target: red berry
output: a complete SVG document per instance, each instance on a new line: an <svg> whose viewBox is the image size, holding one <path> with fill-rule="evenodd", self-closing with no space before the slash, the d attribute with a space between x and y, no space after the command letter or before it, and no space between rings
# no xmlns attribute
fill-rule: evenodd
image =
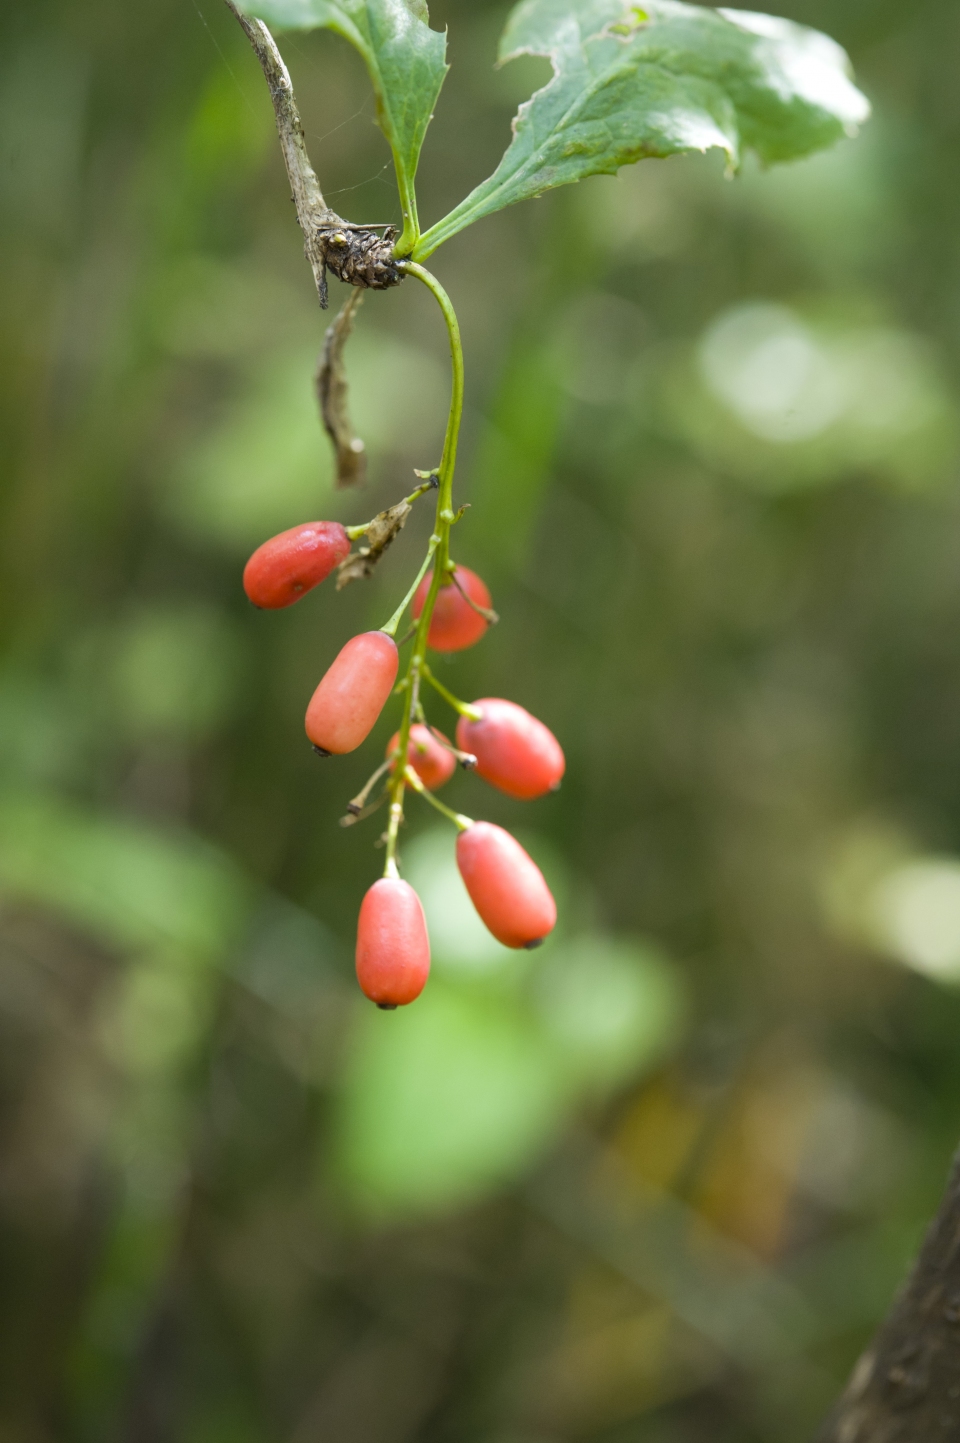
<svg viewBox="0 0 960 1443"><path fill-rule="evenodd" d="M488 628L489 622L470 606L459 588L452 580L443 584L438 592L428 632L428 644L432 649L442 652L455 652L472 646L480 640ZM482 579L468 568L456 566L455 573L459 585L475 604L487 609L491 607L490 593ZM417 619L421 614L432 579L432 571L424 577L415 593L412 609L413 618Z"/></svg>
<svg viewBox="0 0 960 1443"><path fill-rule="evenodd" d="M247 561L243 576L243 586L250 601L259 608L276 609L288 606L325 579L339 562L350 552L350 542L345 530L339 523L321 521L304 524L280 533L260 546Z"/></svg>
<svg viewBox="0 0 960 1443"><path fill-rule="evenodd" d="M555 902L539 868L510 833L492 823L478 822L459 835L457 843L457 862L468 892L483 922L498 941L510 948L535 947L554 928L557 916Z"/></svg>
<svg viewBox="0 0 960 1443"><path fill-rule="evenodd" d="M421 724L413 724L410 730L407 754L409 763L428 789L434 791L448 781L456 768L456 759L453 753L443 745L429 728ZM386 754L388 758L398 745L400 733L396 732L387 745Z"/></svg>
<svg viewBox="0 0 960 1443"><path fill-rule="evenodd" d="M457 746L477 757L476 773L505 793L520 799L534 799L558 787L565 770L565 758L560 744L548 728L519 705L503 699L485 698L473 704L483 713L477 722L461 716L456 731Z"/></svg>
<svg viewBox="0 0 960 1443"><path fill-rule="evenodd" d="M382 1008L387 1009L408 1004L416 999L424 988L430 970L430 948L425 918L418 895L407 882L393 878L381 878L366 892L359 914L356 954L356 973L362 992Z"/></svg>
<svg viewBox="0 0 960 1443"><path fill-rule="evenodd" d="M355 636L344 646L319 683L308 706L305 723L307 735L316 748L329 754L344 754L352 751L363 742L373 727L394 685L399 664L399 655L395 642L382 631L371 631Z"/></svg>

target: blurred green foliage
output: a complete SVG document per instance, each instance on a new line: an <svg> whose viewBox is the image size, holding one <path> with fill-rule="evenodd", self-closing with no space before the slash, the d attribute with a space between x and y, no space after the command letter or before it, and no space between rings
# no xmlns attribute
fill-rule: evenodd
<svg viewBox="0 0 960 1443"><path fill-rule="evenodd" d="M0 566L0 1438L5 1443L313 1443L792 1443L807 1438L885 1308L937 1199L960 1119L960 653L957 18L949 4L803 0L771 8L837 35L877 112L861 138L801 164L726 180L719 157L647 163L488 219L443 250L436 267L462 314L468 385L458 556L489 579L502 623L479 647L439 667L460 695L510 695L550 723L569 756L563 791L529 807L458 774L450 804L518 830L557 888L562 923L548 947L518 959L479 928L453 867L451 837L414 803L402 858L430 916L435 973L417 1007L388 1016L361 1004L352 977L353 928L361 894L378 871L377 820L343 831L336 821L382 754L392 716L358 755L320 764L302 738L304 702L345 638L388 617L421 557L430 517L416 512L373 580L269 616L251 611L239 586L245 554L275 529L324 515L357 522L400 497L440 450L447 394L446 339L427 298L408 287L366 298L349 358L355 418L372 456L364 495L336 493L310 386L324 326L301 251L261 76L232 17L212 3L14 0L0 20L0 425L4 458ZM549 72L534 57L492 70L505 5L433 0L454 64L423 151L420 216L429 225L496 167L515 107ZM350 48L326 33L284 41L327 198L353 220L396 221L399 212L364 70Z"/></svg>

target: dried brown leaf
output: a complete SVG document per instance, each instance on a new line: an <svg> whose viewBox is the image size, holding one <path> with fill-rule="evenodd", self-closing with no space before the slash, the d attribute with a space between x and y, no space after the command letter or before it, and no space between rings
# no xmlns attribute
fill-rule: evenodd
<svg viewBox="0 0 960 1443"><path fill-rule="evenodd" d="M335 449L338 487L354 486L363 481L366 473L366 452L364 442L356 436L349 416L348 387L343 357L346 343L352 330L356 313L364 297L363 289L354 289L327 331L315 378L316 390L323 423Z"/></svg>
<svg viewBox="0 0 960 1443"><path fill-rule="evenodd" d="M388 547L405 524L413 508L408 502L404 500L378 514L370 524L363 543L357 551L346 558L338 567L337 591L341 590L352 581L368 578Z"/></svg>

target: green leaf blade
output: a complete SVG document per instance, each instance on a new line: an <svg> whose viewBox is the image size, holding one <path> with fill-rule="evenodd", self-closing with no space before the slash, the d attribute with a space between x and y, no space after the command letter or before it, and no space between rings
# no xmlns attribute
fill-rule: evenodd
<svg viewBox="0 0 960 1443"><path fill-rule="evenodd" d="M800 158L850 135L870 117L870 104L853 83L849 59L842 47L825 34L784 19L753 12L722 8L716 13L754 40L754 62L764 81L752 96L744 90L738 98L743 144L768 164Z"/></svg>
<svg viewBox="0 0 960 1443"><path fill-rule="evenodd" d="M414 182L423 141L448 68L446 61L446 34L431 29L425 0L252 0L244 9L277 28L306 30L316 28L330 28L356 47L366 65L376 94L378 122L392 149L404 217L404 232L396 250L406 255L419 237Z"/></svg>
<svg viewBox="0 0 960 1443"><path fill-rule="evenodd" d="M424 236L414 255L421 260L467 225L506 206L594 174L610 174L641 159L720 147L735 167L746 149L754 150L765 163L800 158L849 134L869 115L869 104L853 83L845 51L823 34L775 17L733 10L709 10L677 0L651 0L642 7L619 0L523 0L510 16L499 47L501 64L523 54L544 55L553 63L554 78L519 109L513 124L514 138L495 173Z"/></svg>

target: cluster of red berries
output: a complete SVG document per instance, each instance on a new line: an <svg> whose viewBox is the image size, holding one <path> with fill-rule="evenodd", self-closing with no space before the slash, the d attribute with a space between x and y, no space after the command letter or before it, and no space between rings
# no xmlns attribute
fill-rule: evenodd
<svg viewBox="0 0 960 1443"><path fill-rule="evenodd" d="M450 779L459 761L504 793L528 801L558 788L566 766L561 746L546 726L517 704L494 697L460 707L455 746L437 729L418 722L410 726L405 773L416 789L432 793ZM461 829L456 848L458 868L477 912L493 936L507 948L538 947L556 923L556 905L541 872L522 846L504 828L451 814ZM424 988L430 967L430 946L421 902L411 885L389 873L370 887L360 909L356 955L357 976L364 994L386 1010L412 1002ZM317 686L306 711L305 728L314 749L324 757L355 751L370 733L395 685L400 656L393 637L380 630L354 636L341 650ZM296 527L267 541L251 556L243 575L247 597L259 608L276 609L288 606L325 579L350 551L350 538L340 523L318 522ZM458 565L438 591L426 641L436 652L457 652L473 645L485 634L491 616L489 591L479 576ZM412 598L413 618L421 617L433 576L426 575ZM399 759L400 731L388 742L383 770L395 774Z"/></svg>

